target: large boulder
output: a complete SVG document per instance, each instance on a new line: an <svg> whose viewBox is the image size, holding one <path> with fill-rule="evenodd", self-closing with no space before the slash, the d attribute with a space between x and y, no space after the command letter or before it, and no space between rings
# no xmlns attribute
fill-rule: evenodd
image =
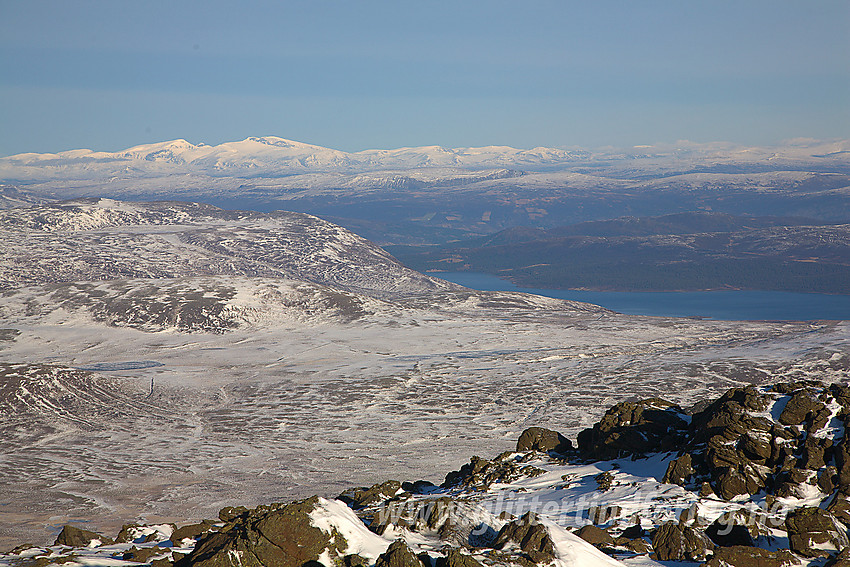
<svg viewBox="0 0 850 567"><path fill-rule="evenodd" d="M381 502L397 494L402 487L402 483L395 480L390 480L368 487L350 488L341 493L337 498L355 509L363 508L369 505Z"/></svg>
<svg viewBox="0 0 850 567"><path fill-rule="evenodd" d="M502 549L513 541L534 563L548 563L555 559L555 553L554 544L545 526L539 523L536 514L529 512L518 519L510 522L502 527L493 545L494 549Z"/></svg>
<svg viewBox="0 0 850 567"><path fill-rule="evenodd" d="M605 530L595 525L585 525L576 532L576 535L594 546L615 546L615 539Z"/></svg>
<svg viewBox="0 0 850 567"><path fill-rule="evenodd" d="M850 500L846 495L838 493L827 508L827 511L840 522L846 526L850 526Z"/></svg>
<svg viewBox="0 0 850 567"><path fill-rule="evenodd" d="M789 567L799 565L798 559L793 554L786 550L770 551L759 548L747 546L732 546L717 549L711 559L703 567Z"/></svg>
<svg viewBox="0 0 850 567"><path fill-rule="evenodd" d="M482 564L470 555L462 552L456 548L450 548L445 551L445 557L437 558L435 567L482 567Z"/></svg>
<svg viewBox="0 0 850 567"><path fill-rule="evenodd" d="M275 504L259 507L241 516L217 532L210 533L201 538L190 554L179 561L178 565L185 567L233 567L234 558L238 558L238 564L242 567L300 567L309 562L317 561L320 555L327 552L333 557L341 556L347 547L347 543L341 534L336 531L330 534L313 525L310 515L319 505L319 498L313 497L308 499L290 504Z"/></svg>
<svg viewBox="0 0 850 567"><path fill-rule="evenodd" d="M411 551L403 540L397 540L388 547L387 551L379 556L374 567L424 567L422 563L412 551Z"/></svg>
<svg viewBox="0 0 850 567"><path fill-rule="evenodd" d="M55 540L54 545L61 545L73 547L95 547L112 544L114 542L109 538L101 535L95 532L81 529L71 525L65 525L60 533Z"/></svg>
<svg viewBox="0 0 850 567"><path fill-rule="evenodd" d="M708 538L693 528L685 525L669 522L658 527L652 537L652 545L656 559L660 561L704 561L708 553L714 546Z"/></svg>
<svg viewBox="0 0 850 567"><path fill-rule="evenodd" d="M578 436L578 444L580 452L587 456L597 459L611 459L624 456L667 451L677 448L683 440L688 428L684 413L680 407L659 398L652 398L636 402L622 402L609 409L600 421L591 428L583 430Z"/></svg>
<svg viewBox="0 0 850 567"><path fill-rule="evenodd" d="M530 427L523 431L517 442L516 451L535 451L546 452L553 451L560 454L567 453L573 449L572 442L558 432L540 427Z"/></svg>
<svg viewBox="0 0 850 567"><path fill-rule="evenodd" d="M723 547L746 546L754 546L755 544L751 534L743 519L732 513L724 513L705 529L705 533L714 544Z"/></svg>
<svg viewBox="0 0 850 567"><path fill-rule="evenodd" d="M779 422L784 425L801 425L811 416L825 408L824 404L818 400L814 392L808 389L802 389L793 394L781 413L779 417Z"/></svg>
<svg viewBox="0 0 850 567"><path fill-rule="evenodd" d="M691 478L695 471L693 467L692 456L688 453L685 454L676 459L672 460L669 464L662 481L664 483L683 485Z"/></svg>
<svg viewBox="0 0 850 567"><path fill-rule="evenodd" d="M766 474L755 465L744 461L737 466L725 468L715 472L714 476L715 480L714 489L716 494L725 500L730 500L737 496L744 495L752 495L758 493L766 484Z"/></svg>
<svg viewBox="0 0 850 567"><path fill-rule="evenodd" d="M199 523L186 525L175 529L171 534L170 539L174 545L180 546L184 540L195 540L200 536L214 529L214 525L209 522L201 522Z"/></svg>
<svg viewBox="0 0 850 567"><path fill-rule="evenodd" d="M828 512L819 508L811 507L803 507L792 511L787 515L785 525L788 535L791 550L805 557L826 557L845 548L850 544L845 527L841 524Z"/></svg>

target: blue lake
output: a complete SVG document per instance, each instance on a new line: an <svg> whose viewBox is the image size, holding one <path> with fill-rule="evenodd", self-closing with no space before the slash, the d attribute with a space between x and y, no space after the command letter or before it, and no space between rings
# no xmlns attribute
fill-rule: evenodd
<svg viewBox="0 0 850 567"><path fill-rule="evenodd" d="M624 314L684 317L701 317L722 320L850 320L850 295L837 295L758 291L649 292L602 292L524 288L492 275L472 272L438 272L431 275L474 289L488 291L518 291L563 299L593 303Z"/></svg>

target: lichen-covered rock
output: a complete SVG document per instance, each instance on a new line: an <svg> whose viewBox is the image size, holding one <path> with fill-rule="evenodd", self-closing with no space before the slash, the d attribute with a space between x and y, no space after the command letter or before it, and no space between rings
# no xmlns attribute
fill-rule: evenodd
<svg viewBox="0 0 850 567"><path fill-rule="evenodd" d="M779 417L779 422L785 425L801 425L810 415L820 411L825 407L823 403L819 401L811 390L807 389L796 391L787 403Z"/></svg>
<svg viewBox="0 0 850 567"><path fill-rule="evenodd" d="M595 476L594 479L597 483L597 489L603 492L608 491L612 486L614 481L614 477L612 473L608 471L605 471Z"/></svg>
<svg viewBox="0 0 850 567"><path fill-rule="evenodd" d="M462 466L460 470L448 473L441 487L450 488L458 486L482 488L488 488L495 483L511 483L521 478L538 476L546 472L541 469L510 458L498 458L492 461L473 456L469 463Z"/></svg>
<svg viewBox="0 0 850 567"><path fill-rule="evenodd" d="M604 524L609 522L620 516L622 512L622 507L615 505L609 506L592 506L588 508L588 519L595 525Z"/></svg>
<svg viewBox="0 0 850 567"><path fill-rule="evenodd" d="M65 525L60 533L55 540L54 545L61 545L73 547L95 547L103 545L108 545L113 543L111 539L91 531L81 529L71 525Z"/></svg>
<svg viewBox="0 0 850 567"><path fill-rule="evenodd" d="M576 535L594 546L611 546L615 545L615 540L607 531L595 525L588 525L579 529L576 533Z"/></svg>
<svg viewBox="0 0 850 567"><path fill-rule="evenodd" d="M813 507L803 507L792 511L787 515L785 523L791 550L805 557L826 557L845 548L850 544L845 527L841 524L827 511Z"/></svg>
<svg viewBox="0 0 850 567"><path fill-rule="evenodd" d="M671 484L684 485L694 473L692 458L689 453L686 453L670 462L663 478L662 482Z"/></svg>
<svg viewBox="0 0 850 567"><path fill-rule="evenodd" d="M850 548L846 548L836 555L828 560L824 565L824 567L850 567Z"/></svg>
<svg viewBox="0 0 850 567"><path fill-rule="evenodd" d="M520 518L509 523L502 527L493 545L494 549L502 549L512 542L516 544L534 563L547 563L555 559L554 544L545 527L539 523L536 515L532 512L528 512Z"/></svg>
<svg viewBox="0 0 850 567"><path fill-rule="evenodd" d="M846 495L838 493L826 510L835 517L835 518L846 526L850 526L850 500Z"/></svg>
<svg viewBox="0 0 850 567"><path fill-rule="evenodd" d="M652 545L656 559L662 561L705 561L708 552L715 547L708 538L694 528L669 522L658 527L652 537Z"/></svg>
<svg viewBox="0 0 850 567"><path fill-rule="evenodd" d="M402 487L402 483L393 479L367 487L351 488L341 493L337 498L355 509L361 508L369 505L381 502L397 494Z"/></svg>
<svg viewBox="0 0 850 567"><path fill-rule="evenodd" d="M705 529L705 534L715 544L722 547L745 546L755 546L754 541L747 526L743 523L739 517L732 513L724 513Z"/></svg>
<svg viewBox="0 0 850 567"><path fill-rule="evenodd" d="M230 506L223 508L219 511L218 516L221 521L228 523L233 521L242 516L247 514L249 510L245 506L241 506L235 507Z"/></svg>
<svg viewBox="0 0 850 567"><path fill-rule="evenodd" d="M370 563L368 559L358 554L347 554L342 559L342 565L345 567L367 567Z"/></svg>
<svg viewBox="0 0 850 567"><path fill-rule="evenodd" d="M148 563L151 558L160 555L168 553L168 549L158 547L138 548L134 545L121 556L124 561L131 561L141 563Z"/></svg>
<svg viewBox="0 0 850 567"><path fill-rule="evenodd" d="M622 402L609 409L600 421L591 428L583 430L578 436L578 444L580 452L587 456L598 459L611 459L624 456L644 454L648 452L661 452L675 449L682 442L687 426L683 410L674 404L657 397L637 402Z"/></svg>
<svg viewBox="0 0 850 567"><path fill-rule="evenodd" d="M445 557L437 558L435 567L482 567L481 563L471 556L455 548L450 548L445 551Z"/></svg>
<svg viewBox="0 0 850 567"><path fill-rule="evenodd" d="M573 449L572 442L559 433L555 431L540 427L533 427L525 429L517 440L516 451L533 451L547 452L551 451L562 454L569 452Z"/></svg>
<svg viewBox="0 0 850 567"><path fill-rule="evenodd" d="M828 495L833 493L837 485L838 474L837 473L837 468L833 466L828 466L819 472L817 478L817 485L820 491Z"/></svg>
<svg viewBox="0 0 850 567"><path fill-rule="evenodd" d="M200 536L214 529L214 527L212 523L206 521L200 523L192 524L180 527L174 530L171 535L170 538L173 544L178 545L185 539L196 539Z"/></svg>
<svg viewBox="0 0 850 567"><path fill-rule="evenodd" d="M191 553L176 564L182 567L268 567L300 567L306 563L318 560L319 556L326 552L339 557L347 547L347 543L340 533L328 534L314 526L309 515L318 506L318 497L289 504L274 504L254 509L219 531L210 533L201 538Z"/></svg>
<svg viewBox="0 0 850 567"><path fill-rule="evenodd" d="M387 551L379 556L374 567L424 567L422 562L417 557L408 547L406 543L402 540L397 540L388 547Z"/></svg>
<svg viewBox="0 0 850 567"><path fill-rule="evenodd" d="M793 554L786 550L770 551L759 548L746 546L732 546L717 549L711 559L703 567L789 567L799 565L798 559Z"/></svg>

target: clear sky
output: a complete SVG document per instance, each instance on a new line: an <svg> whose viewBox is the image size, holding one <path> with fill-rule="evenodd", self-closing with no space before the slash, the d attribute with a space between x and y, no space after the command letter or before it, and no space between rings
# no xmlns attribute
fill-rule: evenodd
<svg viewBox="0 0 850 567"><path fill-rule="evenodd" d="M468 1L236 1L0 0L0 155L82 148L117 150L137 144L179 138L212 144L257 135L273 135L346 150L439 144L450 147L505 144L518 147L627 145L690 140L768 144L795 137L850 138L850 0L698 0Z"/></svg>

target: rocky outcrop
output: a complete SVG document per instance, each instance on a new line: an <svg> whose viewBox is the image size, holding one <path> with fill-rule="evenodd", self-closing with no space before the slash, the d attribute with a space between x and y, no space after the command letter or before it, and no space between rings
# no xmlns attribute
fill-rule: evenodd
<svg viewBox="0 0 850 567"><path fill-rule="evenodd" d="M798 559L790 552L786 550L772 551L746 546L720 547L704 567L791 567L799 564Z"/></svg>
<svg viewBox="0 0 850 567"><path fill-rule="evenodd" d="M615 546L615 539L605 530L595 525L587 525L576 531L576 535L594 546Z"/></svg>
<svg viewBox="0 0 850 567"><path fill-rule="evenodd" d="M532 562L544 564L554 560L555 556L554 544L545 527L539 523L537 516L533 512L529 512L518 519L508 523L500 530L493 545L494 549L503 549L510 543L517 545L528 557Z"/></svg>
<svg viewBox="0 0 850 567"><path fill-rule="evenodd" d="M185 540L193 540L215 528L211 522L206 521L199 523L182 526L176 529L171 534L170 539L174 545L180 545Z"/></svg>
<svg viewBox="0 0 850 567"><path fill-rule="evenodd" d="M344 491L336 498L356 509L364 507L374 503L381 502L395 495L401 490L402 486L401 482L394 480L390 480L376 484L370 487L351 488Z"/></svg>
<svg viewBox="0 0 850 567"><path fill-rule="evenodd" d="M522 457L517 458L508 453L504 453L492 461L473 456L469 463L462 466L460 470L448 473L441 487L448 488L460 486L467 487L489 488L493 483L509 483L524 477L533 477L545 473L542 469L523 463Z"/></svg>
<svg viewBox="0 0 850 567"><path fill-rule="evenodd" d="M542 427L532 427L523 431L517 442L516 451L534 451L547 452L551 451L561 454L565 454L573 450L572 442L559 433Z"/></svg>
<svg viewBox="0 0 850 567"><path fill-rule="evenodd" d="M454 548L449 548L445 553L445 557L437 558L435 567L482 567L482 564L471 556Z"/></svg>
<svg viewBox="0 0 850 567"><path fill-rule="evenodd" d="M690 454L686 453L680 457L670 462L663 478L662 482L673 484L684 485L692 476L695 472L692 465L692 458Z"/></svg>
<svg viewBox="0 0 850 567"><path fill-rule="evenodd" d="M677 406L658 397L636 402L622 402L609 409L600 421L591 428L580 432L577 439L579 451L585 456L596 459L612 459L624 456L673 450L682 444L688 426L683 410Z"/></svg>
<svg viewBox="0 0 850 567"><path fill-rule="evenodd" d="M825 511L814 507L803 507L790 512L786 518L785 525L791 550L805 557L827 557L844 549L850 545L845 527L838 522L832 515Z"/></svg>
<svg viewBox="0 0 850 567"><path fill-rule="evenodd" d="M328 534L313 525L309 515L318 505L318 497L312 498L286 505L278 504L261 506L242 515L216 532L209 533L200 539L192 552L177 564L183 567L233 567L235 557L240 567L300 567L309 562L317 561L322 553L328 552L339 557L348 545L340 533Z"/></svg>
<svg viewBox="0 0 850 567"><path fill-rule="evenodd" d="M658 527L652 537L652 544L655 559L662 561L704 561L708 553L714 546L707 537L692 527L671 522Z"/></svg>
<svg viewBox="0 0 850 567"><path fill-rule="evenodd" d="M374 567L425 567L421 561L417 557L409 548L403 540L397 540L390 545L385 553L381 554L377 559Z"/></svg>
<svg viewBox="0 0 850 567"><path fill-rule="evenodd" d="M825 408L824 404L817 399L813 391L806 388L795 392L785 406L779 417L779 422L784 425L801 425L811 416Z"/></svg>
<svg viewBox="0 0 850 567"><path fill-rule="evenodd" d="M727 547L754 546L755 542L747 526L734 514L726 513L719 517L705 529L705 533L714 544L721 547Z"/></svg>

